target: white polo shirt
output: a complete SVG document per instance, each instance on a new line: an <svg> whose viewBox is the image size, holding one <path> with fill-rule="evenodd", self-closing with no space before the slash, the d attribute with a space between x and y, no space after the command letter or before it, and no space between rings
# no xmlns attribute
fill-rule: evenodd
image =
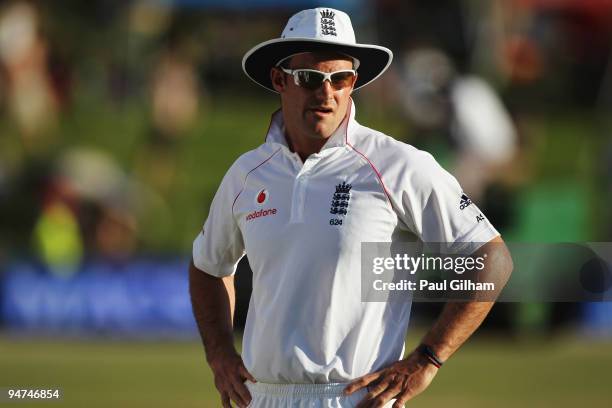
<svg viewBox="0 0 612 408"><path fill-rule="evenodd" d="M243 340L243 357L246 367L258 381L272 383L314 383L345 382L382 368L402 357L411 302L361 302L361 243L407 241L464 243L489 241L499 234L473 204L461 207L462 191L457 181L436 162L431 155L357 123L354 118L355 112L353 103L346 119L318 153L312 155L303 163L297 154L290 151L285 140L282 111L274 113L265 143L241 156L227 172L212 202L208 219L193 245L193 257L196 268L218 277L234 274L238 260L247 252L253 273L253 288Z"/></svg>

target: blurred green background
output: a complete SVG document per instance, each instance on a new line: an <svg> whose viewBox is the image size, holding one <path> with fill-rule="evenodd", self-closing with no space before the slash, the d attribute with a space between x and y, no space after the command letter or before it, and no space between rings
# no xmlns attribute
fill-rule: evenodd
<svg viewBox="0 0 612 408"><path fill-rule="evenodd" d="M198 342L136 342L92 340L87 342L23 339L19 340L3 338L0 342L2 370L0 374L0 383L4 386L24 387L42 385L46 388L57 386L63 390L62 402L49 404L70 407L106 407L110 406L133 407L217 407L221 405L214 389L212 374L204 362L202 347ZM587 343L572 337L557 338L553 341L516 342L497 337L482 336L468 344L441 370L428 390L414 399L408 406L423 407L456 406L487 407L493 406L506 407L524 406L529 407L608 407L610 402L609 369L612 364L612 346L608 343ZM406 347L414 347L419 343L415 335Z"/></svg>
<svg viewBox="0 0 612 408"><path fill-rule="evenodd" d="M354 95L359 122L430 152L450 171L508 241L531 242L609 241L612 234L612 115L612 1L474 0L263 1L162 0L0 1L0 386L59 386L65 391L63 406L219 406L209 369L192 325L185 287L178 285L174 296L183 323L139 334L123 329L134 322L120 319L134 304L106 300L108 308L117 308L110 323L86 324L85 311L76 320L77 306L60 304L64 292L79 297L82 307L88 296L76 292L93 266L104 264L106 277L129 276L134 259L188 259L192 242L207 216L209 204L226 170L238 156L263 142L271 113L279 107L277 97L252 83L241 71L241 56L258 42L277 37L289 16L303 8L325 5L350 12L359 42L380 44L393 49L395 61L383 77ZM482 331L445 366L430 389L415 401L413 406L609 406L612 398L606 375L612 368L612 307L576 304L498 304ZM249 294L249 265L241 263L237 329L244 321ZM415 305L414 333L422 333L439 309L430 305ZM49 302L42 287L64 287ZM178 266L174 272L184 286L187 270ZM407 348L418 342L418 335L410 333ZM34 307L19 309L19 302Z"/></svg>

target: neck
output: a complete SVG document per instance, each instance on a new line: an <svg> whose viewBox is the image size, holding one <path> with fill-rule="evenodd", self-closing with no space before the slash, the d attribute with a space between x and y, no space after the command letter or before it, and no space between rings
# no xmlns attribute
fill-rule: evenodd
<svg viewBox="0 0 612 408"><path fill-rule="evenodd" d="M327 141L327 138L317 138L302 134L299 131L293 130L287 127L285 133L285 137L287 141L289 149L293 152L297 153L304 162L310 155L311 155L319 152Z"/></svg>

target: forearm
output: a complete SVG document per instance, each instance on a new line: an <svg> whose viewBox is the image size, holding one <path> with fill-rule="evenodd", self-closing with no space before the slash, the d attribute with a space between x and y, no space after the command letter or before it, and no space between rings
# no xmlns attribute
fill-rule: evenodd
<svg viewBox="0 0 612 408"><path fill-rule="evenodd" d="M422 343L431 347L440 359L446 360L471 336L484 320L493 306L495 300L507 282L512 271L513 266L511 257L503 241L498 237L482 247L474 256L487 254L487 260L483 275L487 281L495 282L496 294L483 301L449 301L444 307L437 321L423 338Z"/></svg>
<svg viewBox="0 0 612 408"><path fill-rule="evenodd" d="M189 269L189 287L193 312L205 350L208 361L212 356L235 351L233 344L233 318L235 303L235 294L233 276L218 278L199 270L191 263Z"/></svg>
<svg viewBox="0 0 612 408"><path fill-rule="evenodd" d="M437 321L423 338L422 343L430 346L441 360L447 360L474 332L478 328L489 312L495 302L448 302L444 307Z"/></svg>

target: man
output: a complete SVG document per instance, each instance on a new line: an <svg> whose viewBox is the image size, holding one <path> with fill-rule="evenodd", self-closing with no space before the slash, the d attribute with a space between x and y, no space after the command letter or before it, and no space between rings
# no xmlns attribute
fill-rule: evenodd
<svg viewBox="0 0 612 408"><path fill-rule="evenodd" d="M352 92L379 77L391 63L392 52L383 47L356 43L349 17L345 13L325 7L299 12L290 19L280 38L265 42L248 51L242 62L246 74L259 84L280 94L281 109L273 114L265 144L241 156L227 172L212 203L208 219L193 245L193 260L190 270L190 287L193 309L224 408L234 402L241 407L367 407L400 406L427 387L442 363L470 336L488 313L492 302L447 303L438 321L423 338L423 346L402 358L411 302L390 303L362 302L360 295L360 250L362 242L396 242L415 237L425 242L471 243L488 242L477 250L488 253L487 268L498 274L504 283L511 269L511 261L496 231L474 205L460 207L462 192L455 179L443 170L430 155L356 123ZM246 251L253 271L253 290L244 334L242 357L235 351L232 332L234 301L233 275L237 263Z"/></svg>

